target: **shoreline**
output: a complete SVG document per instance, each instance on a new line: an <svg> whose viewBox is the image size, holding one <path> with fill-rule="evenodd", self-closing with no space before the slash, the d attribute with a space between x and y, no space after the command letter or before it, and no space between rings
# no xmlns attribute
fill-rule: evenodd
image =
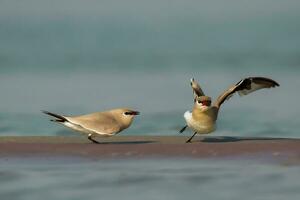
<svg viewBox="0 0 300 200"><path fill-rule="evenodd" d="M267 160L275 160L286 161L292 163L300 164L300 139L276 138L225 137L195 137L193 143L185 143L187 136L118 136L107 138L96 138L103 143L97 144L92 143L84 137L47 136L0 136L0 158L21 157L66 157L71 156L95 159L112 158L171 158L220 159L244 159Z"/></svg>

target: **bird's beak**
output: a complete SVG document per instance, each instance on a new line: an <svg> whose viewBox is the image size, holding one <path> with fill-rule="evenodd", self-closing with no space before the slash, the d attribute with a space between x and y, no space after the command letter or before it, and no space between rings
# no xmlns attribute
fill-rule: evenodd
<svg viewBox="0 0 300 200"><path fill-rule="evenodd" d="M201 103L205 106L210 106L211 103L208 101L204 101Z"/></svg>
<svg viewBox="0 0 300 200"><path fill-rule="evenodd" d="M140 112L138 111L133 111L132 110L131 115L140 115Z"/></svg>

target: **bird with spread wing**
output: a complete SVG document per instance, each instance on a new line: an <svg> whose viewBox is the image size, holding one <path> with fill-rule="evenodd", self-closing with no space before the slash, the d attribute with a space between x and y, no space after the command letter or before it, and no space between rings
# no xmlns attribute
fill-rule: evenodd
<svg viewBox="0 0 300 200"><path fill-rule="evenodd" d="M187 125L183 127L180 131L181 134L184 130L188 127L194 131L194 134L185 142L189 143L193 138L196 134L207 134L213 132L216 128L216 123L219 111L222 104L236 93L237 93L241 96L246 95L260 89L267 88L271 88L279 86L277 82L271 79L263 77L249 77L239 81L238 83L230 87L226 90L217 98L215 102L212 103L211 97L205 95L199 84L193 79L191 79L191 86L193 90L194 98L194 106L192 112L188 111L184 112L184 117L186 121Z"/></svg>

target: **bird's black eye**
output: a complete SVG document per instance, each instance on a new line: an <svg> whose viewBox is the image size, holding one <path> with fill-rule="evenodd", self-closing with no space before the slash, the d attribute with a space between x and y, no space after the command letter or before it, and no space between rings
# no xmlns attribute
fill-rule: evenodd
<svg viewBox="0 0 300 200"><path fill-rule="evenodd" d="M199 100L198 101L199 104L203 102Z"/></svg>
<svg viewBox="0 0 300 200"><path fill-rule="evenodd" d="M124 112L125 115L130 115L130 113L128 112Z"/></svg>

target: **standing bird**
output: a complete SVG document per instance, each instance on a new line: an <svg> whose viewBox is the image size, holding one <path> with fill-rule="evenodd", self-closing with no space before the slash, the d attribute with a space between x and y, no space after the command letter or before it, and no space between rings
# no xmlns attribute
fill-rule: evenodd
<svg viewBox="0 0 300 200"><path fill-rule="evenodd" d="M187 125L183 127L180 131L181 134L187 127L191 128L195 133L185 142L187 143L191 142L192 138L197 134L207 134L213 132L216 128L216 122L220 108L224 101L227 100L237 92L241 96L246 95L257 90L265 88L270 88L275 87L280 85L273 80L268 78L262 77L249 77L244 79L243 79L236 84L230 87L219 96L215 102L211 106L211 98L205 95L199 84L193 79L191 79L191 86L193 90L194 98L194 106L192 112L188 111L184 112L184 117L186 121Z"/></svg>
<svg viewBox="0 0 300 200"><path fill-rule="evenodd" d="M55 118L55 119L50 120L59 123L74 130L88 135L88 139L95 143L100 143L92 137L99 136L112 136L122 131L130 126L135 116L140 114L138 111L134 111L130 109L124 108L118 108L120 109L115 109L107 111L102 112L98 112L84 115L76 116L68 116L60 115L46 111L42 111L42 112Z"/></svg>

